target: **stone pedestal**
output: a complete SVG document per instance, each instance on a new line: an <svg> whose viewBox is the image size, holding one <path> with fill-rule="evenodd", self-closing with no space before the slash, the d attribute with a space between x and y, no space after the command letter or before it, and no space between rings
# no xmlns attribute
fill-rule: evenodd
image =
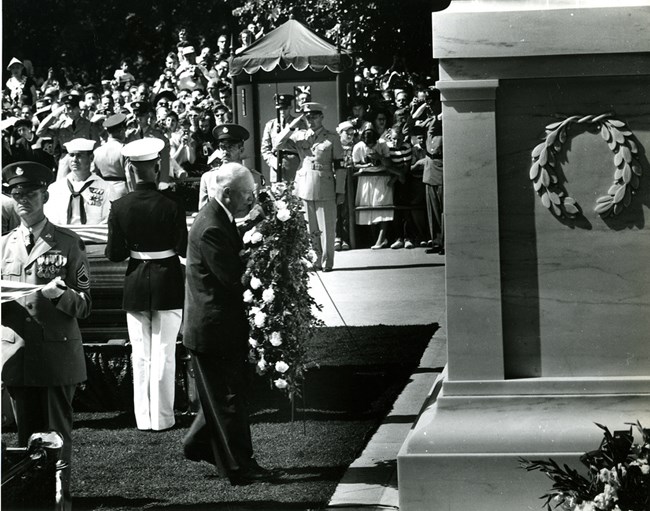
<svg viewBox="0 0 650 511"><path fill-rule="evenodd" d="M400 510L508 510L540 509L540 498L553 484L543 475L518 468L517 458L552 458L579 468L578 456L599 446L602 436L594 421L613 429L627 429L626 422L650 423L650 166L647 155L650 149L650 5L646 2L617 2L615 8L592 2L453 1L448 9L433 16L434 57L439 59L443 118L446 236L448 366L435 400L428 404L398 456ZM617 180L629 188L629 196L611 197L618 214L602 215L595 210ZM635 149L627 176L623 146ZM530 167L534 161L547 166L547 177ZM563 136L548 136L564 121ZM608 141L602 126L616 128ZM620 123L621 143L613 142Z"/></svg>

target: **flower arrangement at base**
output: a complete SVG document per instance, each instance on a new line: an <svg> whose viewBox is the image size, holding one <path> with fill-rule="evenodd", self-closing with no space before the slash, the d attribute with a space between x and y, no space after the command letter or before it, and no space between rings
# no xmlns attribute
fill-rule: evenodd
<svg viewBox="0 0 650 511"><path fill-rule="evenodd" d="M648 463L650 454L650 429L645 429L638 422L630 425L630 430L610 432L606 426L595 424L604 431L604 437L599 448L581 456L580 461L589 469L587 478L567 465L560 467L553 459L545 460L532 460L520 459L521 466L528 471L538 470L544 473L554 481L552 490L540 498L546 499L545 505L550 511L552 502L555 509L571 511L650 511L650 467ZM641 443L634 443L634 427L640 432Z"/></svg>
<svg viewBox="0 0 650 511"><path fill-rule="evenodd" d="M258 201L265 213L265 218L243 236L245 249L243 255L247 261L247 267L242 281L245 287L244 300L249 307L250 339L250 361L255 363L257 372L268 376L272 386L285 392L292 401L300 392L300 387L305 369L305 343L312 337L314 328L322 326L322 322L313 314L321 308L309 294L309 271L312 267L315 255L302 209L302 201L292 193L292 184L275 183L260 191Z"/></svg>

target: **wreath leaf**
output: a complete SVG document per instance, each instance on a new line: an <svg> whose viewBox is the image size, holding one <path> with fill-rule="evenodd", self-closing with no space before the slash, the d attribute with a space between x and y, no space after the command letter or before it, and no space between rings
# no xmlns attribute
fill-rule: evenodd
<svg viewBox="0 0 650 511"><path fill-rule="evenodd" d="M611 138L611 134L606 124L602 123L600 129L600 133L602 137L605 141L609 141Z"/></svg>
<svg viewBox="0 0 650 511"><path fill-rule="evenodd" d="M636 157L638 150L637 143L632 140L633 134L623 121L611 118L611 112L598 115L571 116L562 121L548 124L543 142L535 146L531 154L533 162L529 170L529 176L544 206L560 217L563 212L569 215L577 215L581 210L574 198L567 196L561 191L550 191L548 186L557 184L559 180L555 168L557 154L566 140L568 130L572 123L585 124L595 124L601 137L605 140L613 154L614 169L614 184L608 189L608 195L597 198L594 210L601 215L612 213L617 214L632 203L633 191L639 187L642 168Z"/></svg>
<svg viewBox="0 0 650 511"><path fill-rule="evenodd" d="M604 203L598 203L594 209L595 212L602 215L606 213L610 210L612 206L612 202L608 202Z"/></svg>

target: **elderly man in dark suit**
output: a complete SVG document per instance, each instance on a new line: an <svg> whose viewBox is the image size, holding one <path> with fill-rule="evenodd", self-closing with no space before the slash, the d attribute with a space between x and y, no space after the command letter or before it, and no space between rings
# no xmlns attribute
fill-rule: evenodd
<svg viewBox="0 0 650 511"><path fill-rule="evenodd" d="M86 368L82 341L77 319L87 317L91 312L90 281L84 243L75 233L51 224L43 213L43 205L48 199L47 186L53 177L52 170L38 163L24 161L7 165L2 172L3 180L9 189L21 224L1 239L2 279L37 286L34 292L2 304L2 381L10 394L18 428L18 443L25 448L32 433L53 430L62 434L64 442L58 465L63 465L63 495L68 494L72 441L73 401L76 385L86 380Z"/></svg>
<svg viewBox="0 0 650 511"><path fill-rule="evenodd" d="M148 137L127 144L121 151L135 173L135 190L114 202L108 221L108 240L104 254L112 261L122 261L129 258L124 285L123 307L127 313L127 325L132 346L135 418L138 429L159 431L171 428L174 424L175 359L176 343L181 324L184 295L184 279L179 256L185 256L187 244L187 229L184 208L171 194L171 190L159 191L156 182L159 156L165 144L159 138Z"/></svg>
<svg viewBox="0 0 650 511"><path fill-rule="evenodd" d="M195 461L204 460L216 465L219 475L229 478L233 485L249 483L270 478L273 473L260 467L254 459L247 408L244 394L249 367L247 362L249 327L243 300L243 286L241 280L245 268L238 252L244 247L234 220L248 214L254 204L254 180L250 171L240 164L232 162L221 166L216 176L216 194L199 212L190 230L186 268L185 320L183 342L192 355L201 409L184 440L185 457Z"/></svg>

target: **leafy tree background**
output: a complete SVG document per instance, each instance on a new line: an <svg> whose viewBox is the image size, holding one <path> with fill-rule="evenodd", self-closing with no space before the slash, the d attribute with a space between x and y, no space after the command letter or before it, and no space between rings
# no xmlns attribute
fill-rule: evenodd
<svg viewBox="0 0 650 511"><path fill-rule="evenodd" d="M188 2L173 0L158 0L151 2L136 0L111 0L107 2L92 0L4 0L3 5L3 61L6 65L12 57L31 60L37 76L46 76L48 67L59 68L63 66L73 71L72 78L84 82L97 82L103 77L111 77L121 58L129 57L137 79L154 80L163 68L166 53L176 48L178 28L187 26L190 42L201 47L201 39L214 50L219 34L232 34L236 46L238 32L250 22L257 23L266 33L285 22L292 15L318 34L352 51L369 65L390 66L395 56L411 71L429 73L432 67L431 50L431 12L445 8L450 0L195 0Z"/></svg>

